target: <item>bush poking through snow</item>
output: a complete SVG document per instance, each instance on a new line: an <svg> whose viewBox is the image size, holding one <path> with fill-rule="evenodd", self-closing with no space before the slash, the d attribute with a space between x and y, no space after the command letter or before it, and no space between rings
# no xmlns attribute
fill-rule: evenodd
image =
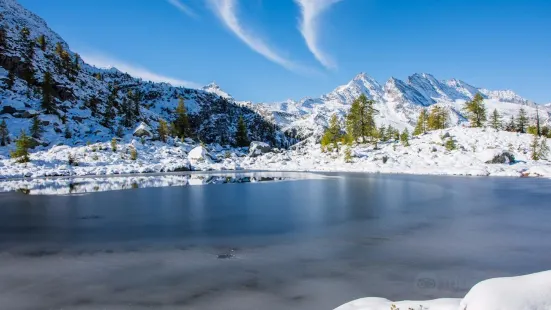
<svg viewBox="0 0 551 310"><path fill-rule="evenodd" d="M445 146L446 150L451 151L456 149L457 148L455 142L453 138L448 138L445 143Z"/></svg>
<svg viewBox="0 0 551 310"><path fill-rule="evenodd" d="M78 166L78 162L76 160L75 156L73 154L69 153L68 158L68 164L71 166Z"/></svg>
<svg viewBox="0 0 551 310"><path fill-rule="evenodd" d="M134 161L137 160L138 154L137 150L134 148L130 148L130 159Z"/></svg>
<svg viewBox="0 0 551 310"><path fill-rule="evenodd" d="M344 161L347 163L351 163L352 161L352 154L350 146L347 146L344 151Z"/></svg>
<svg viewBox="0 0 551 310"><path fill-rule="evenodd" d="M112 151L115 152L117 151L117 142L116 138L112 138L111 143L110 141Z"/></svg>

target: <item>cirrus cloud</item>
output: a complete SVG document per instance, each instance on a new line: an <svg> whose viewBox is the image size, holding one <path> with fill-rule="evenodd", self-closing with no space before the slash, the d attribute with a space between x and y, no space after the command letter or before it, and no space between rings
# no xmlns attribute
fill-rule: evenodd
<svg viewBox="0 0 551 310"><path fill-rule="evenodd" d="M193 82L170 77L159 74L149 71L149 70L138 65L129 64L114 58L98 53L89 53L81 53L80 55L83 61L98 68L115 68L120 71L141 79L153 82L162 82L170 84L177 87L196 88L201 88L200 84Z"/></svg>
<svg viewBox="0 0 551 310"><path fill-rule="evenodd" d="M236 0L209 0L211 6L215 14L230 31L254 51L271 61L282 66L290 71L301 72L307 72L309 70L280 55L274 49L264 42L264 40L245 28L237 16L238 4Z"/></svg>
<svg viewBox="0 0 551 310"><path fill-rule="evenodd" d="M319 41L318 43L319 36L318 31L321 14L329 9L334 4L343 0L294 0L300 6L302 15L300 20L299 29L310 51L321 64L327 68L336 69L337 65L319 46Z"/></svg>

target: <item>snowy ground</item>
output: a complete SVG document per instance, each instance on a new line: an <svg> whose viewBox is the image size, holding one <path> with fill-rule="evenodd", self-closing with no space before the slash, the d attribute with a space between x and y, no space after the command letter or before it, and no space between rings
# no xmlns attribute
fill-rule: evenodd
<svg viewBox="0 0 551 310"><path fill-rule="evenodd" d="M475 285L467 294L463 299L452 298L448 299L441 299L426 301L404 301L394 302L381 298L365 298L356 300L336 308L335 310L410 310L502 310L506 309L511 310L547 310L551 309L551 270L538 273L515 277L496 278L483 281Z"/></svg>
<svg viewBox="0 0 551 310"><path fill-rule="evenodd" d="M109 141L83 146L70 147L63 145L37 151L31 154L31 163L19 164L9 158L9 148L0 148L0 178L13 178L22 177L104 175L139 173L152 173L194 170L240 170L244 169L288 171L340 171L442 175L505 176L551 177L551 162L547 160L534 161L530 159L531 155L530 145L532 141L532 135L506 132L488 129L453 127L448 129L435 131L410 139L410 146L404 146L397 142L379 143L377 150L371 145L356 145L351 148L352 160L349 164L344 159L344 146L337 152L322 153L319 144L308 143L291 150L277 150L258 156L248 156L247 149L224 147L215 144L202 147L190 141L184 142L171 140L167 143L147 141L143 144L137 139L128 138L126 142L118 142L114 152ZM496 156L506 152L514 155L516 161L512 163L496 164L488 163ZM446 150L445 141L451 139L455 140L456 150ZM131 151L134 147L138 155L136 160L131 160ZM78 165L69 165L69 156L73 157Z"/></svg>

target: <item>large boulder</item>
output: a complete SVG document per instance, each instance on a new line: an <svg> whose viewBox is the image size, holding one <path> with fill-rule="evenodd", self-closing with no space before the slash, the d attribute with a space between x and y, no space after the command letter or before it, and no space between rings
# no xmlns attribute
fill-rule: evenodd
<svg viewBox="0 0 551 310"><path fill-rule="evenodd" d="M254 157L270 152L271 152L272 148L271 147L268 143L258 141L254 141L250 143L249 152L249 156Z"/></svg>
<svg viewBox="0 0 551 310"><path fill-rule="evenodd" d="M483 162L487 164L511 164L515 162L515 156L509 152L504 150L494 149L488 149L477 153L476 156Z"/></svg>
<svg viewBox="0 0 551 310"><path fill-rule="evenodd" d="M150 127L146 124L142 122L141 122L138 127L134 130L133 135L137 137L152 137L153 135Z"/></svg>
<svg viewBox="0 0 551 310"><path fill-rule="evenodd" d="M204 147L200 145L192 149L188 154L188 159L192 164L205 163L212 163L213 161L211 156L208 152Z"/></svg>

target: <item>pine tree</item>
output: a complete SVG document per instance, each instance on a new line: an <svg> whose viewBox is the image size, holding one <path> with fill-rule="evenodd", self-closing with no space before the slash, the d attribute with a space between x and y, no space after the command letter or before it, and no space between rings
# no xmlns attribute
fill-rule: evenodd
<svg viewBox="0 0 551 310"><path fill-rule="evenodd" d="M177 107L175 111L176 117L172 125L174 133L177 137L182 138L189 137L191 133L188 117L186 109L184 102L184 100L181 96L178 101Z"/></svg>
<svg viewBox="0 0 551 310"><path fill-rule="evenodd" d="M68 125L66 125L65 128L64 132L64 136L66 139L70 139L72 138L72 134L70 129Z"/></svg>
<svg viewBox="0 0 551 310"><path fill-rule="evenodd" d="M10 143L9 138L9 132L6 121L4 120L3 119L1 123L0 121L0 146L5 146Z"/></svg>
<svg viewBox="0 0 551 310"><path fill-rule="evenodd" d="M326 148L327 146L332 145L334 149L338 152L339 151L338 144L342 137L341 133L341 129L340 122L336 114L333 114L330 120L329 125L326 129L322 138L321 142L322 148Z"/></svg>
<svg viewBox="0 0 551 310"><path fill-rule="evenodd" d="M351 163L352 161L352 154L351 149L349 145L347 145L344 151L344 161L347 163Z"/></svg>
<svg viewBox="0 0 551 310"><path fill-rule="evenodd" d="M76 75L80 69L80 55L77 53L75 53L73 63L73 69Z"/></svg>
<svg viewBox="0 0 551 310"><path fill-rule="evenodd" d="M37 40L37 42L40 48L43 52L45 52L47 48L47 44L46 39L44 35L40 35Z"/></svg>
<svg viewBox="0 0 551 310"><path fill-rule="evenodd" d="M536 104L536 127L537 135L539 136L543 135L541 133L541 129L539 113L539 108Z"/></svg>
<svg viewBox="0 0 551 310"><path fill-rule="evenodd" d="M163 141L161 142L166 142L167 140L168 130L168 126L165 120L161 119L159 121L158 132L159 140Z"/></svg>
<svg viewBox="0 0 551 310"><path fill-rule="evenodd" d="M407 128L402 132L402 134L400 136L400 140L403 145L405 146L409 146L409 132Z"/></svg>
<svg viewBox="0 0 551 310"><path fill-rule="evenodd" d="M490 124L493 129L500 130L502 126L501 116L498 112L495 108L491 116L490 123Z"/></svg>
<svg viewBox="0 0 551 310"><path fill-rule="evenodd" d="M8 73L7 77L4 81L7 87L7 89L12 89L15 82L15 74L14 69L10 68L8 71Z"/></svg>
<svg viewBox="0 0 551 310"><path fill-rule="evenodd" d="M531 159L534 160L538 160L540 159L539 155L539 140L537 135L533 135L533 139L531 145L530 144L531 154Z"/></svg>
<svg viewBox="0 0 551 310"><path fill-rule="evenodd" d="M34 116L32 120L31 126L29 131L30 131L31 136L36 139L40 139L43 132L43 129L39 119L38 116Z"/></svg>
<svg viewBox="0 0 551 310"><path fill-rule="evenodd" d="M380 139L380 141L385 142L389 140L389 135L387 135L386 127L385 126L381 126L379 129L379 131L378 135Z"/></svg>
<svg viewBox="0 0 551 310"><path fill-rule="evenodd" d="M237 124L237 128L235 136L236 145L240 147L245 147L249 145L249 143L247 131L247 127L242 116L240 116Z"/></svg>
<svg viewBox="0 0 551 310"><path fill-rule="evenodd" d="M526 113L526 112L522 107L521 109L520 107L518 116L516 120L516 130L521 133L525 133L526 132L526 128L528 124L528 119Z"/></svg>
<svg viewBox="0 0 551 310"><path fill-rule="evenodd" d="M509 122L506 126L506 131L513 132L517 131L516 130L516 122L513 115L511 118Z"/></svg>
<svg viewBox="0 0 551 310"><path fill-rule="evenodd" d="M110 86L110 93L108 97L104 113L102 122L101 123L104 127L108 128L112 128L113 126L115 115L114 109L117 104L118 93L118 89L114 86Z"/></svg>
<svg viewBox="0 0 551 310"><path fill-rule="evenodd" d="M420 112L417 122L416 126L414 130L413 135L418 135L426 133L428 128L428 114L427 110L424 108Z"/></svg>
<svg viewBox="0 0 551 310"><path fill-rule="evenodd" d="M25 163L30 161L29 154L29 149L31 145L31 142L29 138L26 134L24 130L22 130L20 135L18 139L16 141L16 150L11 152L10 153L11 158L17 159L16 160L16 162L21 163Z"/></svg>
<svg viewBox="0 0 551 310"><path fill-rule="evenodd" d="M28 28L25 27L20 30L20 39L22 44L25 48L24 53L24 59L22 63L23 70L22 71L23 78L27 83L29 85L33 85L35 81L34 74L35 74L33 65L34 51L35 43L29 38L30 32Z"/></svg>
<svg viewBox="0 0 551 310"><path fill-rule="evenodd" d="M5 28L2 24L0 27L0 50L1 52L5 52L6 51L8 47L7 40L7 33Z"/></svg>
<svg viewBox="0 0 551 310"><path fill-rule="evenodd" d="M482 127L486 119L486 110L483 101L484 99L481 94L477 93L472 100L465 103L464 110L466 113L472 127Z"/></svg>
<svg viewBox="0 0 551 310"><path fill-rule="evenodd" d="M46 113L48 114L52 114L56 113L56 107L55 102L53 96L53 85L51 73L47 71L44 74L42 85L42 101L41 105L43 109L45 109Z"/></svg>
<svg viewBox="0 0 551 310"><path fill-rule="evenodd" d="M542 137L540 142L539 149L539 155L540 159L547 159L549 155L550 150L547 142L547 138L546 137Z"/></svg>

